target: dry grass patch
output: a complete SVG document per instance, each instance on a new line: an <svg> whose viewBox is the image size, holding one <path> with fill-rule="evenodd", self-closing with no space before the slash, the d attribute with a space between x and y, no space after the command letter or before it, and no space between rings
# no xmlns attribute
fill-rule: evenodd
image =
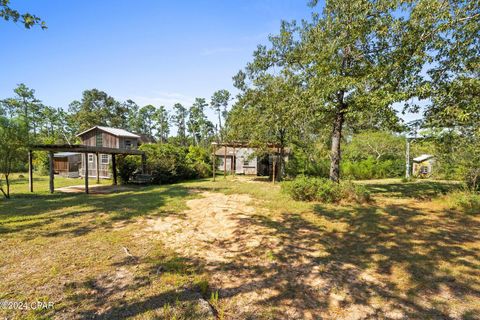
<svg viewBox="0 0 480 320"><path fill-rule="evenodd" d="M21 192L12 201L0 203L0 245L4 248L0 260L0 299L29 301L37 299L55 302L55 309L40 312L0 310L0 315L17 319L34 318L78 319L89 318L117 319L121 318L144 319L166 318L275 319L281 318L296 319L474 319L480 312L480 216L460 213L439 200L438 196L457 186L435 182L403 184L394 182L368 184L375 201L364 205L329 205L294 201L270 183L244 181L219 178L215 183L205 180L166 186L142 187L110 194L89 195L43 194L33 196Z"/></svg>

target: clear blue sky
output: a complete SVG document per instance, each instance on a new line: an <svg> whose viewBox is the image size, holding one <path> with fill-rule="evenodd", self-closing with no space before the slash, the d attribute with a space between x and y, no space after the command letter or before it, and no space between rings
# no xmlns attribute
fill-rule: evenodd
<svg viewBox="0 0 480 320"><path fill-rule="evenodd" d="M266 42L269 34L278 32L281 19L285 20L308 18L312 9L307 6L307 0L194 0L172 1L150 0L131 1L121 0L84 1L46 0L27 1L11 0L11 6L19 10L34 13L46 21L49 29L42 31L39 27L27 31L22 25L0 21L0 66L0 99L12 96L12 89L20 82L36 90L36 96L49 106L66 108L71 101L81 98L82 90L96 88L105 91L119 100L132 99L140 105L149 104L170 106L177 101L188 105L196 96L209 99L214 90L223 89L233 90L231 77L249 61L257 44Z"/></svg>
<svg viewBox="0 0 480 320"><path fill-rule="evenodd" d="M152 104L156 106L165 105L169 110L174 103L179 102L189 106L195 97L203 97L208 100L215 90L226 89L234 92L231 77L250 61L254 50L259 43L267 43L268 34L278 33L281 20L309 18L312 10L307 4L307 0L141 0L137 1L117 0L29 0L11 0L11 6L22 12L27 11L43 18L49 27L46 31L36 28L27 31L22 25L0 21L0 99L12 96L14 87L21 82L36 90L36 96L46 104L55 107L67 108L69 103L80 98L83 90L95 88L105 91L119 100L132 99L140 105ZM403 118L409 120L416 117L411 115ZM210 118L215 121L210 111Z"/></svg>

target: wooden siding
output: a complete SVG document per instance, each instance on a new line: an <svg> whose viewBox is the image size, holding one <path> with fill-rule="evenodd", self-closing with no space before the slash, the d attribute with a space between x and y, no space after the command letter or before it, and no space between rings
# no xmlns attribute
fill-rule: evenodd
<svg viewBox="0 0 480 320"><path fill-rule="evenodd" d="M138 147L138 139L134 138L120 137L118 143L119 143L119 147L125 149L137 149ZM130 148L126 146L126 142L129 141L130 143Z"/></svg>
<svg viewBox="0 0 480 320"><path fill-rule="evenodd" d="M111 134L98 129L95 129L85 133L81 136L80 137L81 140L83 145L92 146L97 146L97 134L101 134L102 139L102 146L100 147L119 148L119 138Z"/></svg>
<svg viewBox="0 0 480 320"><path fill-rule="evenodd" d="M67 172L69 168L68 162L68 158L66 157L62 158L55 158L54 161L54 172L58 173L62 171Z"/></svg>
<svg viewBox="0 0 480 320"><path fill-rule="evenodd" d="M55 157L54 160L54 173L62 176L66 176L73 177L78 176L81 162L81 155L79 154L77 155L73 155L66 157Z"/></svg>
<svg viewBox="0 0 480 320"><path fill-rule="evenodd" d="M138 149L138 139L134 138L118 137L99 129L94 129L80 136L83 145L101 147L97 145L97 140L102 142L102 147L108 148L125 149ZM112 174L110 169L111 159L111 155L108 155L109 159L109 164L102 164L100 160L100 177L105 177L110 178ZM89 162L88 166L89 170L89 177L96 177L97 173L96 167L97 165L96 154L89 153L93 156L93 162ZM80 170L80 175L85 177L84 162L84 156L82 156L82 164ZM130 148L127 148L125 142L130 140ZM96 136L101 133L101 139ZM99 156L101 157L101 153Z"/></svg>
<svg viewBox="0 0 480 320"><path fill-rule="evenodd" d="M121 138L114 136L111 134L104 132L102 133L103 141L103 147L118 148L119 148L119 141Z"/></svg>

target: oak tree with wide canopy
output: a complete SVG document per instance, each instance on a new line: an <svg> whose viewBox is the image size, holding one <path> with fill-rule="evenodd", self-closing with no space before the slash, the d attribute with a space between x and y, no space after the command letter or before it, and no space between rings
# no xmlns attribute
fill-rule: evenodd
<svg viewBox="0 0 480 320"><path fill-rule="evenodd" d="M246 74L253 84L267 74L280 75L286 79L301 77L299 84L301 90L294 90L290 93L301 92L301 103L291 104L292 108L304 107L307 113L312 114L316 119L317 124L331 126L330 178L334 181L340 180L341 141L345 125L352 125L366 117L394 125L399 121L393 105L414 98L428 98L424 69L432 63L439 29L446 30L456 24L448 6L450 2L441 0L405 1L373 0L340 0L338 1L326 1L321 13L315 13L310 21L294 22L283 22L279 34L270 38L270 46L259 46L255 53L253 62L248 65ZM462 6L458 6L458 11L465 10ZM315 6L317 1L313 1L310 5Z"/></svg>

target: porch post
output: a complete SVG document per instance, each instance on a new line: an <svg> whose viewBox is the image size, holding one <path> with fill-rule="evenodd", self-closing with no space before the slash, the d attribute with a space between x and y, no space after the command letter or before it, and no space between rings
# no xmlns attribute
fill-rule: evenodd
<svg viewBox="0 0 480 320"><path fill-rule="evenodd" d="M232 167L233 176L235 176L236 166L236 160L235 145L233 147Z"/></svg>
<svg viewBox="0 0 480 320"><path fill-rule="evenodd" d="M116 159L115 154L110 155L112 156L112 168L113 184L116 185L117 185L117 176L116 163Z"/></svg>
<svg viewBox="0 0 480 320"><path fill-rule="evenodd" d="M227 167L226 163L227 159L227 147L228 146L224 145L224 179L226 179L226 171Z"/></svg>
<svg viewBox="0 0 480 320"><path fill-rule="evenodd" d="M215 183L215 175L216 171L215 173L216 167L216 148L214 144L213 148L213 152L212 157L213 157L212 166L213 180Z"/></svg>
<svg viewBox="0 0 480 320"><path fill-rule="evenodd" d="M84 177L85 179L85 193L87 194L89 193L88 178L89 174L88 163L88 153L85 153L85 169L84 167L85 173Z"/></svg>
<svg viewBox="0 0 480 320"><path fill-rule="evenodd" d="M146 172L146 155L144 154L141 155L142 167L142 173L145 174Z"/></svg>
<svg viewBox="0 0 480 320"><path fill-rule="evenodd" d="M275 184L276 174L276 154L273 155L272 166L272 178L273 184Z"/></svg>
<svg viewBox="0 0 480 320"><path fill-rule="evenodd" d="M51 150L49 153L49 185L50 193L53 193L54 191L54 158L53 153Z"/></svg>
<svg viewBox="0 0 480 320"><path fill-rule="evenodd" d="M29 150L28 153L28 162L29 180L29 188L30 192L33 192L33 173L32 156L32 150Z"/></svg>
<svg viewBox="0 0 480 320"><path fill-rule="evenodd" d="M410 143L407 136L406 141L406 171L405 176L407 179L410 178Z"/></svg>
<svg viewBox="0 0 480 320"><path fill-rule="evenodd" d="M100 175L99 177L100 171L100 164L99 153L96 153L96 181L98 185L100 182Z"/></svg>

